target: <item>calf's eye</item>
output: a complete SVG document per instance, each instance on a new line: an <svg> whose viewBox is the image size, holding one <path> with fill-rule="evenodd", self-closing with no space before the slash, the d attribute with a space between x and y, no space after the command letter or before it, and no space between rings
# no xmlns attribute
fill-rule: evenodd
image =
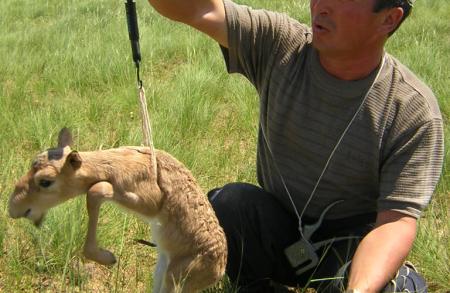
<svg viewBox="0 0 450 293"><path fill-rule="evenodd" d="M43 179L39 181L39 186L45 188L47 188L51 186L54 182L49 180L47 180Z"/></svg>

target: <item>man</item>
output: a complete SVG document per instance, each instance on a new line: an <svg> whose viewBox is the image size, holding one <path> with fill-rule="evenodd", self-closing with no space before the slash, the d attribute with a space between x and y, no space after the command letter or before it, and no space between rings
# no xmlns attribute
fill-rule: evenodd
<svg viewBox="0 0 450 293"><path fill-rule="evenodd" d="M209 35L221 45L228 71L241 73L255 86L260 97L260 127L258 139L257 168L260 187L242 183L229 184L208 194L227 237L229 248L227 274L242 292L272 292L273 282L289 285L314 287L319 292L338 292L345 289L351 292L400 292L404 290L427 292L422 279L411 267L402 265L412 247L416 232L416 222L430 199L440 175L443 158L443 125L436 99L428 88L404 66L384 51L384 43L409 14L412 7L410 0L310 0L311 29L284 15L235 4L229 0L149 0L150 4L164 16L187 24Z"/></svg>

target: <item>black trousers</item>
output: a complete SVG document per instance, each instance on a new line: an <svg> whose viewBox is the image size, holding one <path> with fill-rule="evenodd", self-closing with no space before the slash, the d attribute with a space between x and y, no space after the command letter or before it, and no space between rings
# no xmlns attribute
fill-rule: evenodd
<svg viewBox="0 0 450 293"><path fill-rule="evenodd" d="M377 214L372 214L334 220L324 220L321 226L310 238L313 243L335 237L348 236L360 236L356 239L338 241L324 247L316 252L321 260L318 265L300 275L296 275L295 270L289 263L284 251L287 247L301 239L298 229L298 219L281 206L273 195L254 185L243 183L230 183L221 188L211 190L208 195L219 221L225 232L228 244L228 253L227 274L231 281L239 288L239 292L274 292L273 283L301 287L313 287L319 292L341 292L346 282L344 273L343 278L336 278L338 271L351 261L360 239L366 235L373 227ZM303 218L302 222L306 224L313 224L317 219Z"/></svg>

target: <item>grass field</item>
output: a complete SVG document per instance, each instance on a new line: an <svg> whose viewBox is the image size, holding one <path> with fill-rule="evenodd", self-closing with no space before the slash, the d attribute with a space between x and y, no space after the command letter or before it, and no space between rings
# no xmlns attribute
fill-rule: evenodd
<svg viewBox="0 0 450 293"><path fill-rule="evenodd" d="M133 243L134 238L149 238L149 226L109 204L102 209L99 238L102 245L114 251L120 260L114 267L108 268L86 261L81 254L87 222L85 199L81 197L51 211L40 231L25 221L13 221L7 217L7 200L17 178L26 172L34 155L54 145L59 128L69 126L75 135L75 149L86 150L141 144L140 118L135 86L135 76L127 34L123 1L76 1L66 0L60 1L0 0L0 173L0 292L150 292L152 267L155 261L154 250ZM255 154L258 100L255 91L241 76L227 75L218 45L192 29L163 19L143 0L137 2L141 33L142 77L146 88L156 147L170 152L190 168L204 190L233 181L255 182ZM432 88L438 98L446 124L447 146L449 142L450 88L450 1L419 0L412 15L389 42L387 50L408 66ZM410 258L427 278L431 292L449 292L450 260L449 221L450 161L447 155L443 175L431 204L419 224L419 234ZM247 0L238 2L285 12L302 21L309 23L308 12L309 0Z"/></svg>

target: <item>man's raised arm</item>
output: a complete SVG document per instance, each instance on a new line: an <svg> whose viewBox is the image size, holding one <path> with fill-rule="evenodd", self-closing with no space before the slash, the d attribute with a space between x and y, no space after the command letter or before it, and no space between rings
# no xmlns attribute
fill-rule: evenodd
<svg viewBox="0 0 450 293"><path fill-rule="evenodd" d="M222 0L149 0L149 3L162 15L175 21L181 22L193 27L206 34L218 42L224 47L228 47L227 30L224 5Z"/></svg>

